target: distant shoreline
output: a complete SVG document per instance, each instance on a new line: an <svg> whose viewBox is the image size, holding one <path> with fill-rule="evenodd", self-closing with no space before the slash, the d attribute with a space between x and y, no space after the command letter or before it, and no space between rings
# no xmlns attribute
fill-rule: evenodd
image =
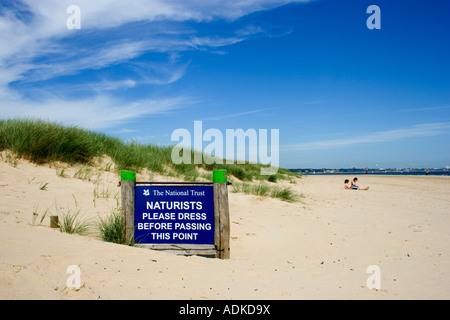
<svg viewBox="0 0 450 320"><path fill-rule="evenodd" d="M426 172L422 171L412 172L373 172L369 171L367 172L363 171L353 172L312 172L300 171L299 173L303 175L376 175L380 176L384 175L388 176L392 175L401 176L427 176L427 175ZM428 176L450 176L450 171L429 171Z"/></svg>

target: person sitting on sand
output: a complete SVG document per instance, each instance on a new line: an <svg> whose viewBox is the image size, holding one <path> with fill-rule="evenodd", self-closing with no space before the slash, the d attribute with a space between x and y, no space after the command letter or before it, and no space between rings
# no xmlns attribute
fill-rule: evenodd
<svg viewBox="0 0 450 320"><path fill-rule="evenodd" d="M345 179L344 184L344 188L347 189L351 189L351 187L350 183L348 179Z"/></svg>
<svg viewBox="0 0 450 320"><path fill-rule="evenodd" d="M351 186L350 188L354 190L368 190L369 188L370 187L365 187L359 186L356 184L357 180L358 180L356 176L352 181Z"/></svg>

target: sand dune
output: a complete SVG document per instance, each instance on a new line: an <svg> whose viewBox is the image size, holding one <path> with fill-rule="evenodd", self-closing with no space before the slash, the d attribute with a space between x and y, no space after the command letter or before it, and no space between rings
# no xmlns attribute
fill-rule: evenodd
<svg viewBox="0 0 450 320"><path fill-rule="evenodd" d="M450 299L450 177L416 176L359 176L360 183L371 187L369 191L344 190L343 182L346 176L306 176L289 186L306 195L302 202L291 203L230 192L231 244L231 260L224 260L182 256L102 242L94 233L84 236L65 234L50 228L48 215L39 226L40 219L46 210L50 213L79 211L81 217L95 219L108 215L120 203L120 189L116 186L120 177L112 171L90 170L86 167L69 167L63 164L37 166L20 159L13 163L4 157L0 165L0 299ZM67 287L67 267L77 265L81 272L81 288L75 291ZM369 275L366 271L370 265L377 265L381 273L381 289L370 289L365 285ZM37 218L33 226L33 212L37 212ZM104 163L96 168L107 168Z"/></svg>

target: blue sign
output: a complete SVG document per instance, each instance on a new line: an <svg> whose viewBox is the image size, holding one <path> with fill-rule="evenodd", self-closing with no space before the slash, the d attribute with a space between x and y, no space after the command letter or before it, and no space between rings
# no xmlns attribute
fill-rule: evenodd
<svg viewBox="0 0 450 320"><path fill-rule="evenodd" d="M135 243L148 244L209 244L214 245L214 211L213 186L135 186Z"/></svg>

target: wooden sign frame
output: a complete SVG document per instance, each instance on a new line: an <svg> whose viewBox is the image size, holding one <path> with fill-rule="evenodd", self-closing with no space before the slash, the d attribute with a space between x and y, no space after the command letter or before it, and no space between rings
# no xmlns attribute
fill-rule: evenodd
<svg viewBox="0 0 450 320"><path fill-rule="evenodd" d="M172 251L178 254L187 255L192 255L211 256L222 259L230 259L230 224L228 198L228 187L227 174L225 170L215 170L213 173L213 183L195 182L136 182L136 176L134 171L121 171L121 190L122 211L124 226L125 240L127 244L145 247L155 250ZM214 245L182 244L135 244L134 234L135 196L135 188L136 184L163 185L213 185L214 209Z"/></svg>

